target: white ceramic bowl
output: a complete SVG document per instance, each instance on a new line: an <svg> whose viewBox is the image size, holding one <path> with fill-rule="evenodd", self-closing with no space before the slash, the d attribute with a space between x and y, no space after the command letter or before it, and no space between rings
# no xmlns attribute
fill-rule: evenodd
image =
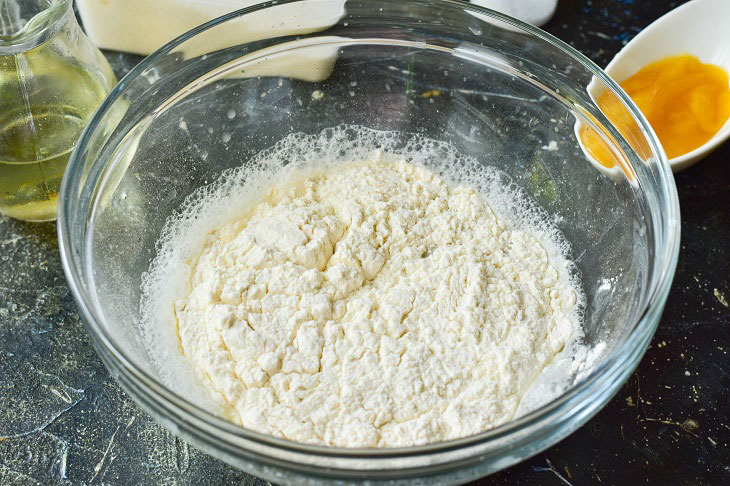
<svg viewBox="0 0 730 486"><path fill-rule="evenodd" d="M669 56L687 53L697 57L701 62L715 64L730 72L730 0L693 0L671 11L658 19L644 29L621 50L605 68L605 72L619 83L636 73L645 65ZM687 168L708 155L730 137L730 118L718 133L703 145L683 155L669 160L672 170L676 172ZM586 156L601 172L615 177L622 173L619 167L607 168L590 157L586 150ZM594 80L587 88L594 101L601 91ZM576 127L576 135L583 128L582 122L577 122Z"/></svg>

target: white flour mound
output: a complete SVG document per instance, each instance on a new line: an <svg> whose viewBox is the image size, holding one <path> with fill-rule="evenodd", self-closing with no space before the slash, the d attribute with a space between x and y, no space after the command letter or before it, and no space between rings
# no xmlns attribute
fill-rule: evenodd
<svg viewBox="0 0 730 486"><path fill-rule="evenodd" d="M259 158L257 185L266 189L252 195L251 166L245 184L235 172L192 202L166 227L158 256L144 280L143 312L147 322L168 322L172 331L147 328L152 354L159 357L162 372L180 392L180 366L192 367L199 386L193 393L208 393L229 419L250 429L299 442L345 447L395 447L431 443L475 434L513 419L528 388L559 353L578 348L582 294L558 234L543 223L535 209L508 191L497 189L496 176L480 179L481 184L457 184L443 166L434 168L452 179L405 160L444 154L444 145L424 140L389 159L372 147L388 148L388 136L364 129L340 128L325 135L334 138L350 130L360 135L357 145L338 149L324 164L296 160L267 179L274 156L291 155L290 142L312 144L317 138L294 138ZM456 157L449 166L473 177L477 168ZM568 372L556 378L555 394L569 384ZM482 188L493 202L508 210L508 217L496 215ZM172 356L181 348L186 362ZM239 207L239 212L223 211L224 207Z"/></svg>

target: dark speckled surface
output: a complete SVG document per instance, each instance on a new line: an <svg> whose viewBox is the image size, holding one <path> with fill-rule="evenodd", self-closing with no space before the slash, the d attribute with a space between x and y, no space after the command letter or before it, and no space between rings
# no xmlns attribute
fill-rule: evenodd
<svg viewBox="0 0 730 486"><path fill-rule="evenodd" d="M675 281L657 333L639 368L611 402L585 426L554 447L521 464L478 482L485 485L510 484L580 485L585 484L730 484L730 307L730 143L693 168L677 175L683 222L682 247ZM0 217L0 484L28 485L35 484L266 484L229 467L182 442L156 424L118 388L100 362L90 344L63 277L53 224L30 225ZM654 19L682 2L656 1L560 0L557 13L546 29L582 51L600 65L605 65L622 45ZM108 56L118 74L123 75L139 58L109 52Z"/></svg>

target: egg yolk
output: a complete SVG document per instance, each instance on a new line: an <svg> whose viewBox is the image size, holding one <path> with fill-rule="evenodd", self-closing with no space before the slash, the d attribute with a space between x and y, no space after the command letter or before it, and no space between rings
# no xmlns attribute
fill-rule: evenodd
<svg viewBox="0 0 730 486"><path fill-rule="evenodd" d="M644 114L657 135L670 159L687 153L699 147L711 139L722 127L730 116L730 91L727 72L718 66L701 63L696 57L687 54L670 57L649 64L620 84ZM624 137L630 140L628 136L635 125L628 112L612 92L606 91L597 98L597 104ZM592 157L606 167L614 167L617 162L607 145L593 129L584 126L581 137L584 146Z"/></svg>

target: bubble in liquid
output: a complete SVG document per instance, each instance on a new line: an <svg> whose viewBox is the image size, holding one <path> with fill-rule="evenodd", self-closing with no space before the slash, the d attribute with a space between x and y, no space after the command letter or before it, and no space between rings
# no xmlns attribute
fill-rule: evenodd
<svg viewBox="0 0 730 486"><path fill-rule="evenodd" d="M229 143L232 137L231 133L227 132L224 132L221 137L221 139L223 143Z"/></svg>
<svg viewBox="0 0 730 486"><path fill-rule="evenodd" d="M236 116L236 111L232 109L229 109L227 113L227 118L230 119L234 119Z"/></svg>

